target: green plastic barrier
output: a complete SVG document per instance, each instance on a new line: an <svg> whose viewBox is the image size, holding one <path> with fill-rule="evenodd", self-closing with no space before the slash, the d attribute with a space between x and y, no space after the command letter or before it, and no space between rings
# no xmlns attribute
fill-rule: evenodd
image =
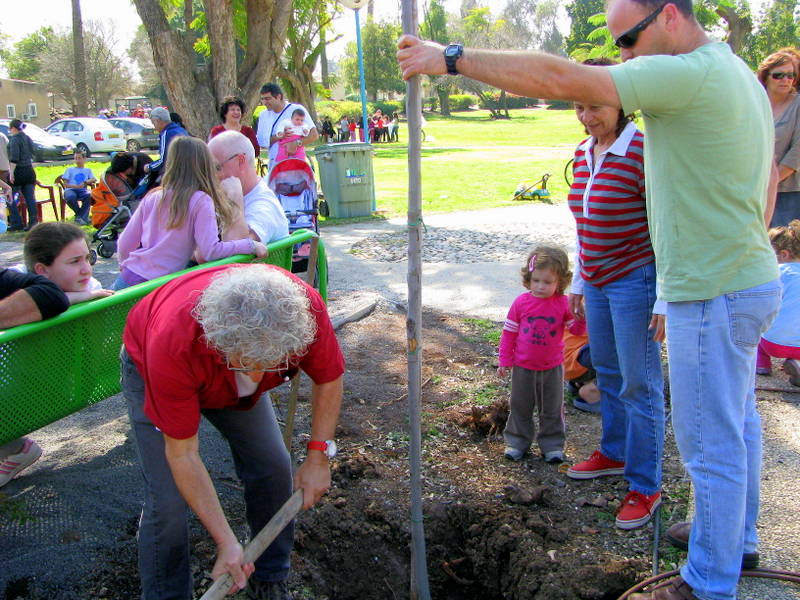
<svg viewBox="0 0 800 600"><path fill-rule="evenodd" d="M0 331L0 444L10 441L120 392L119 354L127 313L138 300L165 283L189 271L227 264L251 262L251 255L236 255L152 280L117 292L113 296L74 306L57 317ZM316 236L311 230L299 230L288 238L269 244L269 255L263 262L291 269L293 245ZM319 293L327 300L327 273L324 247L320 239L318 247L319 277Z"/></svg>

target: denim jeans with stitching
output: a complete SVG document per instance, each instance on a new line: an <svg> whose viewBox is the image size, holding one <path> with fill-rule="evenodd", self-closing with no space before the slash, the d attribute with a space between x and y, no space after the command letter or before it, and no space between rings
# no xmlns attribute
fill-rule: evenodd
<svg viewBox="0 0 800 600"><path fill-rule="evenodd" d="M623 277L600 287L584 282L584 299L592 364L597 374L597 384L601 394L602 433L600 447L602 454L613 460L625 462L625 476L631 490L647 495L660 491L665 422L663 386L663 376L660 359L660 344L654 341L649 326L656 297L655 286L656 275L654 262L637 268Z"/></svg>
<svg viewBox="0 0 800 600"><path fill-rule="evenodd" d="M192 581L189 558L188 508L175 483L165 455L163 435L143 412L144 398L144 382L124 348L121 353L122 389L127 402L141 469L145 481L144 502L138 531L139 565L143 600L189 600L192 596ZM203 410L202 414L226 439L230 446L237 474L243 484L247 519L254 537L292 494L291 463L269 398L266 394L248 411L221 409ZM255 562L255 571L251 578L263 581L282 581L288 576L294 529L291 523Z"/></svg>
<svg viewBox="0 0 800 600"><path fill-rule="evenodd" d="M701 600L731 600L735 598L743 553L755 552L757 547L756 521L758 516L761 455L761 427L754 394L756 351L761 335L775 318L781 302L781 283L776 280L762 285L700 301L676 302L668 303L666 320L674 430L681 457L693 483L696 510L689 541L688 563L680 570L682 576Z"/></svg>

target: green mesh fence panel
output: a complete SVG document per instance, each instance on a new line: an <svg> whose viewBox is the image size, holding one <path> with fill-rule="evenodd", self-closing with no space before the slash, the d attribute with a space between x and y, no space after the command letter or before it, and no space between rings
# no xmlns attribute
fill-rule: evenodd
<svg viewBox="0 0 800 600"><path fill-rule="evenodd" d="M118 357L127 314L136 301L161 285L183 274L187 270L122 290L110 297L79 305L52 319L0 331L0 444L10 441L120 392ZM269 245L269 257L264 261L290 270L293 244L315 236L310 230L300 230L290 237ZM199 269L226 264L250 261L251 256L240 255L194 267ZM322 268L319 273L319 290L325 299L327 289L327 272ZM325 265L324 246L319 242L320 264Z"/></svg>

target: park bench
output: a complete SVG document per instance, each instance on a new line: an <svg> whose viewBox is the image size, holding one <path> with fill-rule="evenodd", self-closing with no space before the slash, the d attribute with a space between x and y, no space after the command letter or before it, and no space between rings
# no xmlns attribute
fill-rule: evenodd
<svg viewBox="0 0 800 600"><path fill-rule="evenodd" d="M119 354L124 326L128 312L137 301L161 285L189 271L227 264L249 262L253 259L251 255L236 255L152 280L119 291L109 297L73 306L57 317L0 331L0 444L13 440L120 392ZM284 239L268 244L269 256L263 262L291 269L293 245L317 236L313 231L303 229ZM327 293L327 273L324 247L320 240L318 247L318 270L319 292L325 300Z"/></svg>

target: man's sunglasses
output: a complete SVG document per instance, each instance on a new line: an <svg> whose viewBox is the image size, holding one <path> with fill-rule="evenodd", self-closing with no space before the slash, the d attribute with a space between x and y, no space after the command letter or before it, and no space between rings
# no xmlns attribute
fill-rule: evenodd
<svg viewBox="0 0 800 600"><path fill-rule="evenodd" d="M640 22L619 36L615 41L615 45L620 48L630 49L637 43L639 34L647 28L657 17L666 5L667 3L663 4Z"/></svg>
<svg viewBox="0 0 800 600"><path fill-rule="evenodd" d="M796 75L794 72L774 72L770 73L770 77L775 80L781 80L785 78L788 79L794 79Z"/></svg>

